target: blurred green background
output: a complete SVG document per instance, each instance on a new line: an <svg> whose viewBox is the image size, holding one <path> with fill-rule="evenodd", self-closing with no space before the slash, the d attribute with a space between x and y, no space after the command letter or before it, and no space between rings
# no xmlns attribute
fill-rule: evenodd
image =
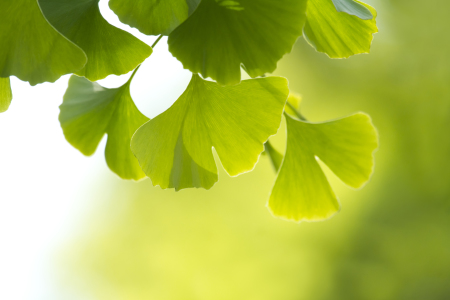
<svg viewBox="0 0 450 300"><path fill-rule="evenodd" d="M265 207L275 176L267 157L262 157L254 172L230 179L222 170L219 183L211 190L164 191L147 181L138 183L124 182L109 174L95 188L99 203L77 235L61 249L57 261L60 283L82 299L228 300L241 299L376 300L450 299L450 97L450 41L448 37L450 1L386 0L368 2L377 8L380 33L376 34L371 55L361 55L345 60L332 60L312 49L303 39L298 42L293 53L282 60L276 73L289 78L291 89L303 95L302 113L313 121L323 121L363 111L371 115L380 135L380 148L376 155L376 170L371 182L361 191L348 189L331 175L332 184L341 200L342 211L326 222L294 224L273 218ZM275 140L276 146L282 148L284 126Z"/></svg>

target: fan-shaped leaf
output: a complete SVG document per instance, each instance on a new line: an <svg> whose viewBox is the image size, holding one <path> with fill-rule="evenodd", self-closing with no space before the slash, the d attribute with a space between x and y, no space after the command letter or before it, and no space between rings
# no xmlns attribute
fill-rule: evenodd
<svg viewBox="0 0 450 300"><path fill-rule="evenodd" d="M280 217L296 221L313 221L322 220L330 217L340 209L340 205L322 170L317 161L317 157L323 162L344 182L351 187L360 188L368 181L373 171L374 160L373 154L378 145L377 134L368 114L358 113L349 117L328 122L315 124L296 120L286 114L287 128L287 142L286 153L271 195L268 205L273 214Z"/></svg>
<svg viewBox="0 0 450 300"><path fill-rule="evenodd" d="M190 13L194 11L200 1L201 0L136 0L132 1L124 0L110 0L109 5L112 10L117 14L121 22L122 22L138 29L143 33L149 35L157 35L161 34L168 35L178 26L187 19Z"/></svg>
<svg viewBox="0 0 450 300"><path fill-rule="evenodd" d="M124 179L132 179L136 180L146 177L130 149L130 140L136 130L149 119L139 112L131 98L129 89L130 81L121 87L113 89L107 89L82 77L72 76L69 82L69 86L64 97L63 103L60 107L61 112L59 118L65 136L69 143L86 155L92 155L95 151L104 134L109 134L105 152L106 161L110 169Z"/></svg>
<svg viewBox="0 0 450 300"><path fill-rule="evenodd" d="M0 78L0 113L6 111L9 107L12 100L12 93L10 85L10 81L9 77L7 78Z"/></svg>
<svg viewBox="0 0 450 300"><path fill-rule="evenodd" d="M152 52L151 47L147 45L132 35L109 24L102 16L99 10L98 4L99 0L38 0L41 6L44 14L51 24L60 32L84 50L88 58L88 61L84 68L76 72L77 75L84 76L92 81L102 79L112 74L120 75L127 73L132 70L146 59Z"/></svg>
<svg viewBox="0 0 450 300"><path fill-rule="evenodd" d="M13 75L24 81L29 81L32 86L46 81L53 82L63 75L75 72L83 68L86 62L86 56L82 50L55 30L47 21L43 15L39 6L37 0L2 0L0 6L0 77L8 77Z"/></svg>
<svg viewBox="0 0 450 300"><path fill-rule="evenodd" d="M203 0L193 14L170 34L168 42L171 53L182 62L185 68L195 73L200 73L204 78L209 77L215 80L221 85L231 85L239 83L241 78L240 68L243 63L248 74L253 78L275 70L278 61L285 54L291 51L293 45L302 32L305 20L306 0L261 0L257 1L251 0L228 1L220 0Z"/></svg>
<svg viewBox="0 0 450 300"><path fill-rule="evenodd" d="M193 75L191 82L184 93L171 108L139 128L132 140L131 147L145 173L151 178L154 185L159 185L163 188L174 188L178 190L191 187L203 187L207 189L211 188L217 180L217 169L212 152L213 146L216 150L224 168L232 177L253 169L268 137L276 133L281 121L281 114L288 95L288 87L286 78L273 77L242 81L240 85L229 87L221 87L215 83L203 80L197 75Z"/></svg>
<svg viewBox="0 0 450 300"><path fill-rule="evenodd" d="M353 55L363 53L369 53L374 34L378 31L376 24L376 11L368 5L358 1L354 2L353 6L347 5L353 0L335 0L334 3L340 3L335 7L331 0L309 0L307 11L307 21L304 30L304 35L307 40L317 51L325 53L332 58L346 58ZM367 20L368 14L355 8L356 5L363 6L373 17ZM346 12L338 12L342 10Z"/></svg>

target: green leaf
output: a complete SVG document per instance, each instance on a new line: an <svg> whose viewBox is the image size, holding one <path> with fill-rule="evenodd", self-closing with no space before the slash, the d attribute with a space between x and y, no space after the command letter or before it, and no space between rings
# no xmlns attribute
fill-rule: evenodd
<svg viewBox="0 0 450 300"><path fill-rule="evenodd" d="M37 0L19 0L7 1L0 1L0 77L6 77L15 76L24 81L28 81L32 86L46 81L53 82L65 74L76 72L82 68L86 62L86 56L82 50L55 30L47 21L43 15L39 6Z"/></svg>
<svg viewBox="0 0 450 300"><path fill-rule="evenodd" d="M361 19L365 20L369 20L373 19L373 15L369 9L361 3L353 0L332 0L338 12L344 12L350 15L353 15L358 17Z"/></svg>
<svg viewBox="0 0 450 300"><path fill-rule="evenodd" d="M127 73L143 62L152 52L152 48L132 35L109 24L102 16L99 10L98 4L99 0L38 0L41 6L44 14L51 24L61 33L84 50L88 58L88 61L84 68L76 72L77 75L84 76L93 82L104 78L112 74L119 75Z"/></svg>
<svg viewBox="0 0 450 300"><path fill-rule="evenodd" d="M273 167L274 167L275 171L278 171L281 165L283 159L283 155L276 150L268 140L264 145L265 154L267 154L271 162Z"/></svg>
<svg viewBox="0 0 450 300"><path fill-rule="evenodd" d="M307 40L317 51L325 53L332 58L347 58L353 55L363 53L369 53L374 33L378 32L376 24L376 11L370 6L358 1L354 5L364 6L374 17L368 20L364 18L368 16L352 7L344 6L344 1L334 1L341 4L336 8L331 0L308 0L307 19L304 30L304 35ZM338 12L341 9L346 12ZM348 0L346 2L348 6Z"/></svg>
<svg viewBox="0 0 450 300"><path fill-rule="evenodd" d="M205 78L209 77L215 80L221 85L233 85L239 83L241 79L241 64L243 64L248 74L252 77L256 77L272 72L276 69L277 63L285 54L290 52L296 40L301 35L305 20L306 0L261 0L257 1L251 0L228 1L218 0L203 0L195 12L182 24L171 33L168 40L170 52L188 69L194 73L199 73Z"/></svg>
<svg viewBox="0 0 450 300"><path fill-rule="evenodd" d="M354 188L360 188L370 179L374 165L374 152L378 146L378 140L377 133L368 115L362 113L358 113L348 117L324 123L312 123L296 120L286 114L287 128L287 142L286 153L271 195L269 201L268 206L274 215L280 217L295 221L316 221L329 218L341 208L337 198L316 159L316 156L324 163L345 183Z"/></svg>
<svg viewBox="0 0 450 300"><path fill-rule="evenodd" d="M105 88L82 77L72 76L69 82L69 86L65 94L63 103L60 107L61 112L59 118L65 137L69 143L85 155L92 155L106 132L108 138L105 153L106 161L110 169L122 178L138 180L145 176L130 149L130 140L136 130L149 119L139 112L130 95L130 85L131 79L121 87L112 89Z"/></svg>
<svg viewBox="0 0 450 300"><path fill-rule="evenodd" d="M12 100L12 93L10 85L10 81L9 77L7 78L0 78L0 113L6 111L9 107Z"/></svg>
<svg viewBox="0 0 450 300"><path fill-rule="evenodd" d="M288 94L288 84L285 78L273 77L242 81L241 85L221 88L218 84L201 79L198 75L194 75L186 90L171 108L139 128L132 139L131 148L138 159L144 171L151 179L154 186L158 185L162 188L173 188L177 190L193 187L211 188L218 179L217 170L212 151L214 146L225 170L233 177L253 169L263 149L263 145L270 135L275 134L280 124L282 111Z"/></svg>
<svg viewBox="0 0 450 300"><path fill-rule="evenodd" d="M187 19L190 14L194 11L200 1L201 0L136 0L132 1L124 0L110 0L109 5L112 10L117 14L121 22L129 25L139 30L143 33L149 35L157 35L161 34L168 35L178 26Z"/></svg>

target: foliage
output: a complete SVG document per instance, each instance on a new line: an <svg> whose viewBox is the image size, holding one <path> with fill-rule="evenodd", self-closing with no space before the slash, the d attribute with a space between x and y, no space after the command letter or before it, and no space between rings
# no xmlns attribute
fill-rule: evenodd
<svg viewBox="0 0 450 300"><path fill-rule="evenodd" d="M313 47L333 58L342 58L369 52L373 34L377 32L375 10L366 4L351 0L238 0L202 0L138 1L110 0L110 6L122 21L150 35L168 35L169 51L193 74L191 84L170 109L150 121L138 111L130 95L130 84L139 66L152 52L160 38L150 47L130 34L112 26L101 16L97 0L18 0L0 2L0 100L0 110L6 110L12 98L8 78L13 75L33 85L47 81L53 82L63 75L73 73L61 107L60 122L67 140L85 155L93 154L104 134L109 134L105 156L109 168L122 178L138 180L148 175L154 185L177 189L196 187L211 188L218 179L217 170L212 151L213 146L228 174L235 176L252 170L265 148L279 174L268 205L275 215L297 221L325 219L338 210L338 202L316 160L316 155L350 186L359 187L367 182L373 170L373 152L377 147L377 135L369 117L363 114L321 124L309 123L300 113L298 104L292 96L285 112L297 115L299 120L286 115L288 127L287 147L284 159L268 142L269 137L278 131L289 92L287 80L279 77L258 78L274 71L279 60L290 51L302 33ZM94 82L111 74L122 75L134 69L133 74L124 86L114 89L106 89ZM253 78L241 82L241 68Z"/></svg>

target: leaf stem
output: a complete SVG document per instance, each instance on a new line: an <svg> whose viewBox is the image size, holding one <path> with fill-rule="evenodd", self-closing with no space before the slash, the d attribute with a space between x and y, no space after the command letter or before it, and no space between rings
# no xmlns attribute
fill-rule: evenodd
<svg viewBox="0 0 450 300"><path fill-rule="evenodd" d="M307 121L307 119L294 107L291 103L287 102L286 103L286 104L295 114L299 119L303 121Z"/></svg>
<svg viewBox="0 0 450 300"><path fill-rule="evenodd" d="M153 49L158 43L162 38L164 36L162 34L160 35L159 36L152 45L151 48Z"/></svg>
<svg viewBox="0 0 450 300"><path fill-rule="evenodd" d="M133 72L129 80L128 79L128 83L130 83L139 69L141 65L141 64L137 66ZM163 36L162 34L158 36L158 37L152 45L151 47L152 49L155 48L155 47L162 38Z"/></svg>

